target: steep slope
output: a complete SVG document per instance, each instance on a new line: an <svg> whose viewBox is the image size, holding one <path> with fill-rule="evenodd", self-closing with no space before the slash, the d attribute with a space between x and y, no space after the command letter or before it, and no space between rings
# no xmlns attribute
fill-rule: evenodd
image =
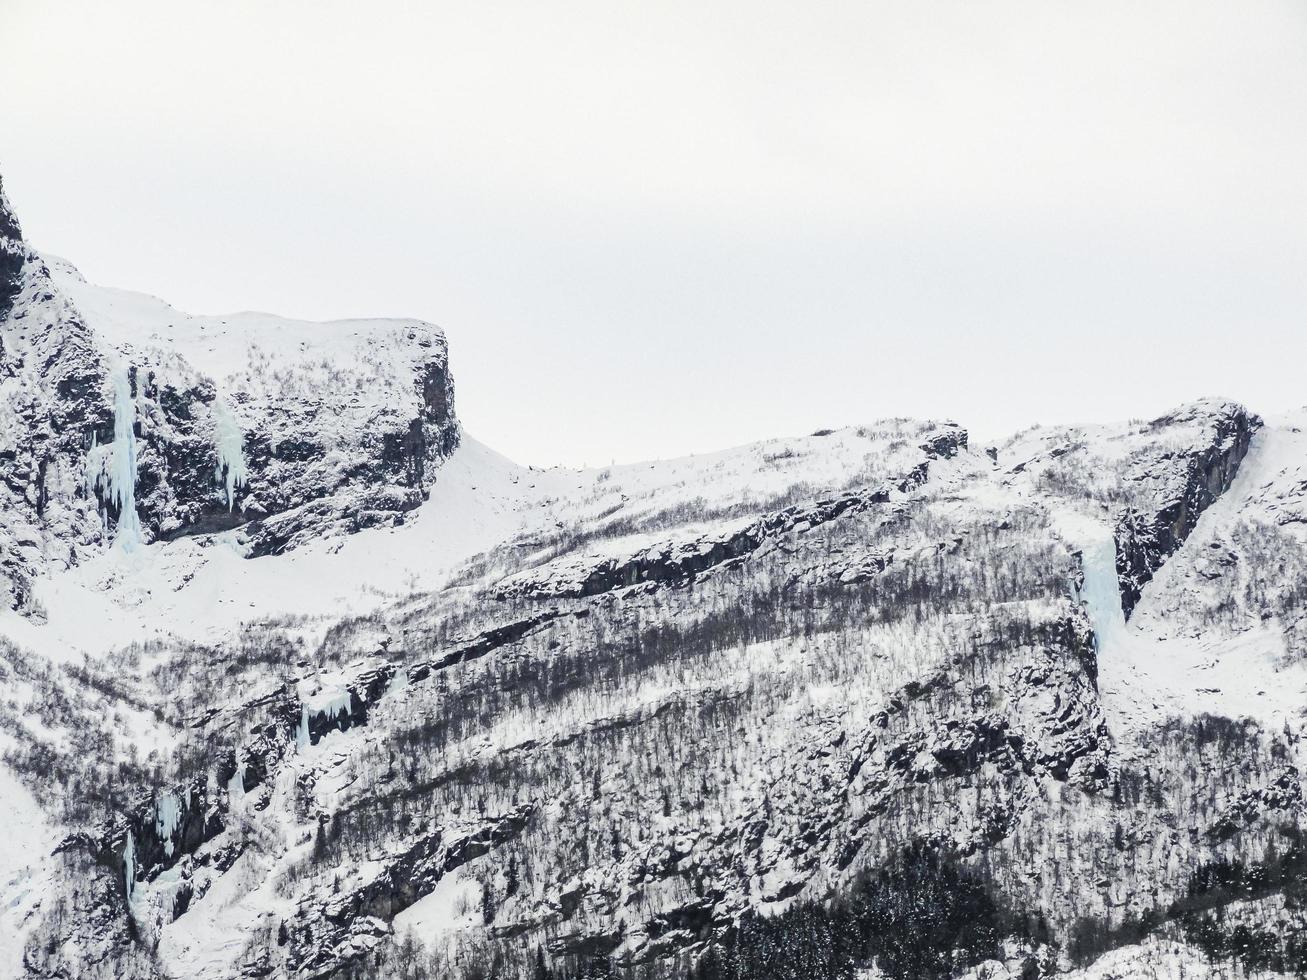
<svg viewBox="0 0 1307 980"><path fill-rule="evenodd" d="M1111 548L1118 514L1167 506L1173 476L1155 471L1159 450L1181 474L1219 442L1232 406L1193 405L1164 424L1068 434L1100 485L1080 489L1019 459L1006 469L970 449L957 427L898 422L704 458L585 474L529 473L504 528L518 532L464 566L437 590L390 602L330 630L263 623L207 650L163 641L139 652L134 673L190 696L170 699L190 744L152 785L192 772L175 787L116 805L102 827L72 840L61 857L71 884L111 871L131 889L67 917L99 925L62 934L56 957L28 956L37 976L76 961L122 965L126 949L155 948L167 975L323 974L369 962L396 931L416 930L448 969L529 962L538 946L555 963L595 955L668 968L755 909L778 911L854 886L863 870L893 867L900 850L922 840L985 872L986 888L1019 918L1037 918L1017 958L1065 963L1128 937L1186 897L1194 872L1219 857L1261 862L1301 816L1297 729L1302 721L1303 658L1284 660L1277 691L1240 723L1217 723L1200 663L1173 664L1150 689L1168 700L1140 708L1135 671L1169 641L1147 630L1172 569L1163 567L1127 626ZM1193 536L1293 502L1295 473L1282 467L1287 498L1241 480L1197 521ZM1276 425L1254 436L1245 477L1283 455L1292 432ZM769 482L770 493L729 507L679 499L701 487L720 501ZM860 475L854 486L804 484L821 467ZM1123 480L1101 482L1104 457L1115 455ZM1193 833L1176 837L1168 828L1183 813ZM1147 491L1132 473L1158 477Z"/></svg>
<svg viewBox="0 0 1307 980"><path fill-rule="evenodd" d="M148 296L90 286L66 261L51 262L54 285L70 299L98 340L117 354L136 403L138 459L136 497L142 520L155 539L222 529L254 520L252 555L267 554L322 535L326 523L352 530L388 520L418 506L437 466L458 443L444 333L428 324L409 320L306 323L259 314L189 317ZM329 499L344 487L356 491L346 502ZM150 452L158 445L158 465Z"/></svg>
<svg viewBox="0 0 1307 980"><path fill-rule="evenodd" d="M957 424L898 419L681 459L586 471L523 469L458 433L443 336L416 322L297 324L260 315L190 318L151 298L86 285L71 267L24 246L17 297L4 320L6 433L3 563L19 610L0 609L0 785L10 832L0 838L0 977L627 976L700 978L1286 976L1307 970L1302 728L1307 719L1307 414L1268 421L1227 401L1198 401L1147 423L1031 429L984 451Z"/></svg>
<svg viewBox="0 0 1307 980"><path fill-rule="evenodd" d="M0 201L0 248L6 308L0 310L0 460L6 462L0 499L6 534L0 568L9 607L26 607L35 574L79 564L117 540L126 551L149 542L246 526L243 546L248 556L277 553L328 536L380 524L399 524L427 495L438 467L459 440L445 338L436 327L416 321L345 321L317 325L252 314L217 317L188 317L154 298L91 286L65 261L44 258L27 246L7 204Z"/></svg>
<svg viewBox="0 0 1307 980"><path fill-rule="evenodd" d="M24 261L24 250L21 228L10 204L4 194L2 177L0 180L0 316L7 315L21 286L21 274Z"/></svg>

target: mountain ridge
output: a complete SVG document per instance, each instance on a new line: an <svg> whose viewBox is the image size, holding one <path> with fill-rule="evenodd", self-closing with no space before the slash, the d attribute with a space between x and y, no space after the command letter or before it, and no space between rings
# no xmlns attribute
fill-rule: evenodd
<svg viewBox="0 0 1307 980"><path fill-rule="evenodd" d="M959 423L894 419L679 459L584 470L520 468L462 433L443 333L417 321L297 323L255 314L189 318L156 299L87 285L71 264L32 252L0 204L23 257L9 310L0 310L3 361L0 534L11 608L0 609L0 784L14 836L0 851L0 975L19 977L497 976L777 977L1295 976L1305 969L1303 782L1307 684L1307 412L1269 421L1224 399L1200 400L1143 423L1035 428L978 448Z"/></svg>

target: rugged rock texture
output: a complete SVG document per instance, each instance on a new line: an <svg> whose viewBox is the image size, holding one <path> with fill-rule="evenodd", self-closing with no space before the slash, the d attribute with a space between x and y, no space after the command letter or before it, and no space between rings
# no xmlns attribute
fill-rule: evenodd
<svg viewBox="0 0 1307 980"><path fill-rule="evenodd" d="M293 624L246 629L237 648L182 649L155 667L187 698L175 780L154 784L66 841L46 887L66 916L39 919L23 961L30 976L57 977L70 960L48 950L82 944L84 961L124 972L144 950L173 973L210 977L392 975L421 967L439 976L518 976L600 960L632 975L681 976L695 960L711 961L761 911L769 922L811 921L830 896L893 887L902 854L923 854L1006 911L1011 975L1068 968L1118 944L1170 941L1202 867L1234 858L1259 867L1292 843L1304 816L1296 722L1281 730L1206 716L1158 716L1113 729L1123 707L1103 694L1104 677L1119 684L1121 639L1097 632L1130 602L1129 586L1113 597L1114 513L1162 515L1186 536L1233 480L1257 420L1241 409L1203 403L1139 428L1083 438L1053 432L1004 449L1017 463L1002 472L955 427L898 423L870 432L874 457L897 469L794 504L790 492L705 522L693 507L640 514L635 538L525 536L476 557L443 590L410 595L363 619L335 623L309 657ZM635 489L604 473L588 491L628 500ZM80 682L129 698L121 683L88 672ZM130 704L171 703L143 679ZM1262 887L1260 901L1299 922L1274 888ZM1086 583L1106 574L1107 600ZM1076 473L1094 476L1076 498Z"/></svg>
<svg viewBox="0 0 1307 980"><path fill-rule="evenodd" d="M562 568L554 563L544 575L530 571L506 578L495 595L500 599L512 598L587 597L644 583L687 584L711 569L744 560L755 553L773 548L788 532L805 532L835 519L856 514L890 501L894 494L907 494L921 486L928 479L930 459L951 459L968 444L966 431L951 423L919 448L925 458L908 473L881 485L768 514L737 529L704 534L693 539L660 544L642 553L603 558L586 558ZM848 580L882 570L890 557L874 554L838 573Z"/></svg>
<svg viewBox="0 0 1307 980"><path fill-rule="evenodd" d="M32 575L68 566L106 542L88 470L88 452L97 435L113 434L113 415L106 398L107 372L92 335L75 309L57 293L44 262L19 242L21 260L12 307L0 316L0 515L0 603L22 608L30 597Z"/></svg>
<svg viewBox="0 0 1307 980"><path fill-rule="evenodd" d="M20 226L4 194L2 177L0 179L0 318L7 314L18 291L25 251Z"/></svg>
<svg viewBox="0 0 1307 980"><path fill-rule="evenodd" d="M1 322L0 561L13 603L28 607L0 640L0 749L9 808L44 827L52 858L27 863L1 848L0 977L449 977L455 980L600 976L769 980L944 977L1134 976L1307 970L1303 789L1307 716L1307 438L1299 421L1266 425L1241 406L1201 401L1146 424L1029 430L978 452L959 425L898 419L686 459L585 471L523 469L459 439L443 336L419 322L299 324L260 317L188 318L156 300L89 287L67 265L23 249L17 294ZM212 557L232 547L323 602L252 616L254 590ZM85 608L126 614L126 641L103 640L60 619ZM372 581L406 553L432 574ZM52 575L49 623L31 596L42 575ZM336 552L300 544L356 531ZM368 599L350 616L332 604L348 591ZM163 608L215 614L198 626Z"/></svg>
<svg viewBox="0 0 1307 980"><path fill-rule="evenodd" d="M275 554L327 535L398 523L424 500L440 464L459 444L446 342L440 329L412 320L313 325L259 317L191 318L151 299L89 286L66 262L44 259L24 244L8 204L0 197L0 448L4 547L0 551L0 584L7 606L26 607L34 574L68 567L118 540L124 547L247 526L246 551L252 557ZM131 316L139 308L143 323L134 328Z"/></svg>
<svg viewBox="0 0 1307 980"><path fill-rule="evenodd" d="M1042 848L1068 793L1091 815L1076 823L1058 865L1070 879L1092 858L1110 883L1146 853L1200 856L1204 842L1240 842L1268 816L1298 813L1297 769L1280 768L1212 814L1198 837L1154 852L1176 786L1153 774L1143 790L1134 748L1123 758L1101 701L1094 617L1076 601L1085 586L1081 550L1054 533L1042 504L985 490L993 463L971 455L960 428L929 429L900 472L869 487L728 521L724 528L597 560L564 552L527 571L513 571L513 549L480 559L458 590L410 599L376 620L335 628L318 655L332 663L200 715L190 726L216 749L209 772L148 796L88 839L86 850L125 882L121 909L143 941L190 962L171 938L228 875L282 875L287 899L239 934L245 952L211 975L326 976L367 966L427 899L451 888L475 889L479 923L446 969L495 960L510 974L528 968L535 950L557 964L595 958L667 972L728 934L750 909L780 910L848 887L920 841L989 868L991 890L1015 908L1041 909L1046 928L1068 949L1080 918L1118 924L1184 888L1180 875L1162 893L1094 891L1050 901L1043 876L1027 877L1024 848ZM1157 423L1131 456L1127 472L1149 471L1119 498L1140 512L1169 513L1171 487L1184 485L1193 517L1231 483L1219 460L1246 453L1247 414L1220 412ZM290 832L266 857L249 850Z"/></svg>
<svg viewBox="0 0 1307 980"><path fill-rule="evenodd" d="M1132 510L1119 519L1116 529L1117 566L1125 615L1129 618L1146 585L1160 566L1183 545L1205 509L1228 489L1249 447L1253 433L1262 426L1262 420L1239 405L1227 404L1210 413L1208 445L1190 456L1178 471L1164 456L1162 464L1172 471L1165 501L1159 510L1143 512ZM1198 409L1157 420L1152 424L1161 427L1193 421Z"/></svg>
<svg viewBox="0 0 1307 980"><path fill-rule="evenodd" d="M366 948L388 933L388 924L394 917L431 892L444 877L522 833L534 807L525 804L509 812L475 821L449 830L433 829L424 832L412 843L390 856L379 870L352 889L324 905L313 899L302 902L288 934L286 965L303 977L331 976L354 949ZM271 955L264 962L270 972L277 967Z"/></svg>

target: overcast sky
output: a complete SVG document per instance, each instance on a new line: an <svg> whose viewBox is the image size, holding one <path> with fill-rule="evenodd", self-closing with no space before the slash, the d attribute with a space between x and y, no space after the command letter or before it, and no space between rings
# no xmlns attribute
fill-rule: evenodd
<svg viewBox="0 0 1307 980"><path fill-rule="evenodd" d="M1307 5L1300 0L715 2L711 0L401 3L378 0L83 2L0 0L0 173L32 243L73 260L91 280L155 293L194 313L257 309L317 319L362 315L414 315L445 326L466 431L524 463L603 463L686 453L893 415L954 417L985 437L1032 423L1148 416L1192 397L1225 393L1267 413L1307 404Z"/></svg>

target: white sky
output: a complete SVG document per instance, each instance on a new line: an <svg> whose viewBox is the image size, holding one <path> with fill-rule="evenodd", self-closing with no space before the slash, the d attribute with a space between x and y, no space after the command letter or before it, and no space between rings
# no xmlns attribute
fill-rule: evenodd
<svg viewBox="0 0 1307 980"><path fill-rule="evenodd" d="M30 240L77 263L90 280L155 293L195 313L257 308L294 316L415 315L445 326L466 429L521 462L602 463L684 453L892 415L953 416L983 436L1041 421L1147 416L1198 395L1227 394L1267 413L1307 404L1307 9L1299 0L997 0L658 2L397 3L392 0L159 0L149 3L0 0L0 173Z"/></svg>

